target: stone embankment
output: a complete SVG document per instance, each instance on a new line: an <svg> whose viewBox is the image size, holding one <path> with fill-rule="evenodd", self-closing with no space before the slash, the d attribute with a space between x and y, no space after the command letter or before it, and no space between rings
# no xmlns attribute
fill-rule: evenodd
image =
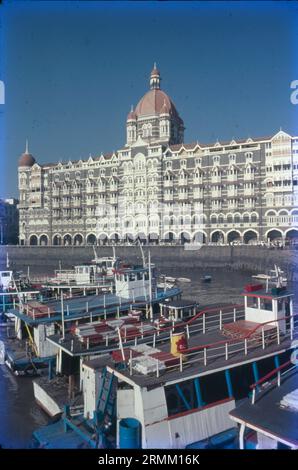
<svg viewBox="0 0 298 470"><path fill-rule="evenodd" d="M223 268L237 270L247 270L261 272L266 272L277 264L284 270L290 280L298 280L298 251L288 248L282 249L253 246L204 246L197 250L186 249L182 246L150 246L151 260L161 269L178 267L185 268ZM28 265L31 273L39 273L50 274L61 265L63 269L68 269L74 265L91 261L94 257L93 247L74 247L0 246L0 259L1 269L6 268L7 254L11 268L18 270L26 270ZM133 263L141 262L141 252L139 246L116 246L116 254L128 262ZM96 247L98 256L112 256L112 248L108 246ZM144 247L145 255L149 247Z"/></svg>

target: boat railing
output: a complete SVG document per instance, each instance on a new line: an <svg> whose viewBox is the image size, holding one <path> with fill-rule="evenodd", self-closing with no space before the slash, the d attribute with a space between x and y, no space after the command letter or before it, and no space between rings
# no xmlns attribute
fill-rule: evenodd
<svg viewBox="0 0 298 470"><path fill-rule="evenodd" d="M269 382L270 387L271 386L276 386L277 384L278 388L281 384L281 379L283 375L287 375L288 374L294 370L297 370L297 366L292 363L290 359L284 363L278 367L277 367L270 372L265 375L257 381L250 386L250 388L252 391L252 404L255 404L256 398L256 393L258 390L260 385L264 386L268 383L268 379L270 379L275 376L277 377L273 380ZM291 365L291 363L293 367L287 368ZM287 369L283 372L281 372L285 369Z"/></svg>
<svg viewBox="0 0 298 470"><path fill-rule="evenodd" d="M79 306L78 307L70 306L64 298L65 303L63 311L65 316L65 320L73 314L80 313L90 315L90 320L92 323L92 313L94 317L107 319L107 315L116 314L119 318L121 309L133 309L146 304L150 304L150 300L148 295L138 297L134 297L131 299L125 299L119 296L115 296L115 302L107 304L106 293L101 296L103 302L91 306L88 300ZM181 292L179 288L172 288L167 291L168 297L177 295ZM58 309L54 311L52 309L49 316L54 317L58 315L61 315L62 309ZM158 301L162 297L157 291L152 297L151 301ZM53 298L48 302L43 302L42 306L50 308L53 301ZM16 302L17 305L22 313L24 309L22 303ZM37 317L37 308L36 312L32 309L33 318L35 319L35 312ZM96 311L96 309L104 309L100 312ZM84 299L83 295L80 299Z"/></svg>
<svg viewBox="0 0 298 470"><path fill-rule="evenodd" d="M233 354L242 353L247 357L250 352L260 348L263 350L275 343L280 346L282 339L290 338L292 341L295 334L298 330L298 313L275 320L259 324L259 325L248 333L239 338L226 339L215 342L181 350L176 363L168 366L160 365L158 360L157 362L156 374L158 378L160 374L173 369L177 369L178 365L181 372L187 367L193 364L202 364L206 367L212 359L225 358L226 362ZM286 328L286 332L281 334L279 322L287 320L289 324ZM276 323L276 328L265 330L266 325Z"/></svg>
<svg viewBox="0 0 298 470"><path fill-rule="evenodd" d="M198 319L202 317L203 319L207 313L208 314L209 314L213 312L219 312L220 316L226 309L231 309L231 307L235 309L241 308L244 312L244 309L243 304L233 304L235 305L231 305L216 307L208 307L196 313L194 317L190 318L186 323L190 325Z"/></svg>
<svg viewBox="0 0 298 470"><path fill-rule="evenodd" d="M104 280L95 278L94 280L87 283L86 284L82 283L78 283L73 279L66 279L50 278L42 282L42 286L47 289L58 290L66 289L71 291L75 289L83 289L88 290L86 289L105 288L103 287L113 288L114 286L113 282L111 277L107 277L103 279Z"/></svg>
<svg viewBox="0 0 298 470"><path fill-rule="evenodd" d="M212 329L222 329L222 324L230 322L234 322L241 319L244 319L245 314L243 304L235 304L226 306L219 307L207 308L199 312L197 312L195 316L185 322L189 330L192 324L199 324L201 320L202 328L202 333L204 334ZM216 323L218 326L217 328ZM228 310L228 312L225 311Z"/></svg>
<svg viewBox="0 0 298 470"><path fill-rule="evenodd" d="M81 405L70 405L69 409L69 413L71 417L79 416L83 414L84 410L84 404L79 404Z"/></svg>
<svg viewBox="0 0 298 470"><path fill-rule="evenodd" d="M152 337L153 348L157 342L168 339L178 330L185 329L188 338L195 334L201 333L205 334L207 332L220 329L224 323L235 322L244 317L244 308L238 309L239 305L232 305L219 308L205 309L200 316L197 316L197 322L193 323L190 328L188 321L182 321L177 323L173 321L171 325L160 327L157 323L154 333L150 330L143 330L143 324L140 325L140 333L128 334L124 328L124 333L122 339L123 346L127 345L133 341L136 347L139 339L143 340L144 338ZM109 345L108 335L105 340L105 346ZM223 311L229 309L228 313Z"/></svg>
<svg viewBox="0 0 298 470"><path fill-rule="evenodd" d="M182 329L185 330L188 338L195 334L208 332L219 328L216 324L223 324L231 322L231 320L235 322L244 317L244 309L237 309L237 306L232 305L230 306L226 306L222 309L218 308L217 314L218 318L214 320L216 308L209 309L212 314L202 325L201 321L203 317L198 318L198 323L194 323L189 327L188 323L183 321L177 323L174 321L168 326L152 325L154 329L145 330L148 323L143 322L134 324L127 324L127 326L136 326L139 328L140 332L129 333L125 327L125 323L122 331L120 331L118 327L119 348L124 347L136 346L145 339L148 344L152 342L152 346L155 347L157 343L170 339L174 333ZM107 348L112 345L115 350L115 343L117 340L114 335L110 336L108 332L106 335L102 334L103 338L97 346L101 345ZM70 347L72 353L74 349L74 340L71 338ZM87 336L86 343L86 349L90 350L90 342ZM229 307L229 312L223 312L223 309L228 309ZM207 309L203 312L203 315L207 315Z"/></svg>

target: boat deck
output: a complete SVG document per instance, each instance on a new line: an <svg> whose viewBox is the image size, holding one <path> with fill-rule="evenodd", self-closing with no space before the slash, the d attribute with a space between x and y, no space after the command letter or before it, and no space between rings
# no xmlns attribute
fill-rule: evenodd
<svg viewBox="0 0 298 470"><path fill-rule="evenodd" d="M245 348L237 343L233 343L229 345L229 354L227 360L225 354L225 342L229 340L223 335L222 331L212 331L205 334L198 334L190 337L188 341L188 348L194 348L212 344L222 342L215 351L207 348L207 360L205 366L204 361L203 350L198 351L193 357L191 361L185 361L181 371L179 365L163 370L161 369L158 377L157 373L151 373L146 375L132 370L132 376L130 373L129 367L118 372L117 375L121 376L129 382L132 382L141 387L145 387L149 389L158 387L163 384L177 383L199 375L204 375L216 370L223 370L242 364L281 353L290 348L292 341L288 336L280 338L280 345L276 342L266 345L265 349L257 342L252 343L248 350L247 354L245 354ZM84 362L92 368L102 368L106 365L115 371L115 364L112 359L100 358ZM160 351L170 353L170 341L156 346Z"/></svg>
<svg viewBox="0 0 298 470"><path fill-rule="evenodd" d="M31 355L27 352L26 345L26 341L15 338L5 338L4 342L5 344L5 349L6 363L9 368L11 368L15 373L16 371L21 372L32 371L36 369L47 367L49 363L49 361L53 360L55 356L42 357L38 357L33 354Z"/></svg>
<svg viewBox="0 0 298 470"><path fill-rule="evenodd" d="M78 337L71 334L66 334L64 340L61 339L61 335L57 334L48 338L52 344L54 344L65 352L71 356L85 356L102 354L106 354L119 349L119 340L118 338L113 342L110 341L108 347L103 344L91 346L87 349L85 342L80 341ZM138 344L147 344L153 342L153 334L149 335L142 338L138 338ZM159 337L156 338L156 343L160 344L159 343L166 340L169 336L169 332L165 333L161 332ZM135 344L135 339L130 340L125 343L125 347L132 346Z"/></svg>
<svg viewBox="0 0 298 470"><path fill-rule="evenodd" d="M26 342L25 340L21 340L14 338L6 338L5 341L6 354L9 358L13 358L14 361L25 360L26 358L28 362L28 356L26 353Z"/></svg>
<svg viewBox="0 0 298 470"><path fill-rule="evenodd" d="M73 399L69 400L68 395L68 384L66 376L56 376L50 380L49 380L47 376L42 376L34 380L34 381L38 386L42 388L43 392L51 398L60 409L62 413L63 407L68 404L71 404L71 406L78 406L83 405L83 397L81 392L76 388L74 390L75 395ZM49 409L44 411L49 412ZM42 403L39 404L43 407Z"/></svg>
<svg viewBox="0 0 298 470"><path fill-rule="evenodd" d="M284 407L280 407L280 402L286 394L290 393L298 389L298 371L297 367L293 372L283 378L280 387L276 386L271 386L267 387L256 395L255 405L248 399L243 402L240 406L230 412L230 415L235 418L238 422L243 422L257 430L259 429L261 433L266 432L273 437L279 438L290 443L294 446L298 446L298 428L297 424L298 418L298 412Z"/></svg>
<svg viewBox="0 0 298 470"><path fill-rule="evenodd" d="M108 294L99 296L93 295L64 299L64 318L65 322L81 319L89 319L92 315L99 316L115 314L118 308L120 312L125 311L131 307L136 308L146 307L150 302L143 297L136 298L134 302L130 299L122 298L113 294ZM44 324L51 323L62 320L61 309L61 301L51 300L43 304L48 308L48 312L37 318L22 313L17 309L10 310L11 313L29 325L34 326L40 324ZM159 290L156 297L152 298L152 303L159 303L166 299L175 297L181 295L181 289L177 287L165 290Z"/></svg>
<svg viewBox="0 0 298 470"><path fill-rule="evenodd" d="M65 432L63 420L60 420L55 423L41 427L33 433L33 435L38 444L39 448L50 449L64 449L87 448L91 448L86 441L83 440L80 435L71 429L69 429Z"/></svg>
<svg viewBox="0 0 298 470"><path fill-rule="evenodd" d="M98 342L93 344L91 341L88 349L86 343L80 341L78 336L67 331L63 341L61 335L57 334L49 337L50 342L71 356L83 356L103 354L119 349L119 337L109 338L106 344L104 332L102 335L98 334ZM124 347L133 346L137 339L137 344L149 344L154 342L159 345L161 342L170 340L170 329L172 329L172 323L164 324L164 328L156 329L150 329L145 326L149 323L144 321L144 332L143 337L139 334L138 336L134 335L123 336L122 340ZM225 310L230 309L223 315L222 322L223 325L232 321L234 316L233 309L236 306L229 304L222 304L220 307L216 304L211 304L205 307L201 307L201 311L205 316L205 325L206 331L209 330L219 329L219 313L221 309ZM193 317L188 318L190 336L199 331L203 333L203 326L204 320L202 315L196 319ZM242 308L236 308L235 319L240 320L244 319L244 312ZM179 321L174 328L179 329ZM176 302L168 302L170 306ZM90 329L93 324L89 323ZM157 315L155 321L160 317ZM136 326L140 327L140 323ZM180 301L177 302L180 306Z"/></svg>
<svg viewBox="0 0 298 470"><path fill-rule="evenodd" d="M233 338L242 338L249 334L253 335L256 327L256 323L251 321L244 320L240 320L234 323L230 323L223 325L223 333L226 337ZM276 325L265 324L263 327L265 334L271 333L276 335ZM255 334L257 336L261 334L258 329Z"/></svg>

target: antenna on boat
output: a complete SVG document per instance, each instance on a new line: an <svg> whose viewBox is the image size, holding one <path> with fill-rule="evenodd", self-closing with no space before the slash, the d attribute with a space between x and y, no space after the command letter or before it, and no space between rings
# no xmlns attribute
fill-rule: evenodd
<svg viewBox="0 0 298 470"><path fill-rule="evenodd" d="M138 243L140 248L143 264L144 269L146 265L146 262L143 248L141 243L139 239L138 238Z"/></svg>
<svg viewBox="0 0 298 470"><path fill-rule="evenodd" d="M149 274L149 291L150 309L149 307L150 315L150 320L153 320L153 316L152 301L152 279L151 262L151 257L150 248L148 251L148 256Z"/></svg>
<svg viewBox="0 0 298 470"><path fill-rule="evenodd" d="M115 262L116 259L116 254L115 247L113 244L112 248L113 252L113 258Z"/></svg>
<svg viewBox="0 0 298 470"><path fill-rule="evenodd" d="M123 347L122 337L121 336L120 329L118 326L117 330L119 341L119 348L121 352L123 361L125 361L125 353Z"/></svg>
<svg viewBox="0 0 298 470"><path fill-rule="evenodd" d="M6 263L6 267L9 268L10 266L9 257L8 252L7 250Z"/></svg>
<svg viewBox="0 0 298 470"><path fill-rule="evenodd" d="M95 258L94 260L96 264L98 260L98 256L97 253L95 249L95 247L93 244L93 250Z"/></svg>
<svg viewBox="0 0 298 470"><path fill-rule="evenodd" d="M65 331L64 314L64 308L63 293L63 289L61 289L61 311L62 327L62 338L64 341L65 337Z"/></svg>

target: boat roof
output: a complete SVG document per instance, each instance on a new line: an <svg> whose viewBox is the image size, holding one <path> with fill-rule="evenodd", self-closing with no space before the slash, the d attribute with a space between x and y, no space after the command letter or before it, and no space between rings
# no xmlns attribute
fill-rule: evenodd
<svg viewBox="0 0 298 470"><path fill-rule="evenodd" d="M85 262L74 265L74 267L85 266L93 266L97 264L99 264L106 261L115 261L116 259L117 258L109 257L100 257L102 258L95 259L91 261L87 262Z"/></svg>
<svg viewBox="0 0 298 470"><path fill-rule="evenodd" d="M271 290L267 291L266 289L260 289L262 290L258 290L250 292L245 292L247 291L242 292L242 296L259 298L270 299L270 300L275 299L279 299L292 296L294 295L291 291L285 290L281 291L278 293L272 293L272 291Z"/></svg>
<svg viewBox="0 0 298 470"><path fill-rule="evenodd" d="M121 274L121 273L140 272L148 271L149 270L149 266L136 265L132 265L130 266L119 266L117 270L117 272ZM151 269L152 269L156 266L152 265L151 264Z"/></svg>
<svg viewBox="0 0 298 470"><path fill-rule="evenodd" d="M243 364L252 362L261 358L267 358L284 352L291 347L291 340L288 338L281 338L280 344L275 343L269 345L263 350L261 345L250 350L247 356L243 350L235 349L233 353L231 352L227 360L224 354L219 356L218 354L209 359L205 366L203 360L197 361L186 362L181 372L178 364L176 367L160 371L159 377L154 373L146 375L138 372L133 369L131 376L129 368L118 370L111 356L108 362L106 357L101 356L91 361L84 361L88 367L99 368L108 367L110 371L115 373L119 378L133 386L137 386L152 389L165 385L169 385L189 380L193 378L228 369ZM189 338L188 343L189 347L203 346L221 341L225 338L220 331L212 331L205 334L195 334ZM160 351L170 353L170 342L155 345Z"/></svg>
<svg viewBox="0 0 298 470"><path fill-rule="evenodd" d="M113 294L107 294L98 296L94 295L90 295L78 297L74 297L69 299L64 299L64 319L66 322L84 318L89 319L91 314L95 316L99 315L115 313L119 306L119 311L124 311L131 307L136 308L144 307L150 303L143 296L136 298L134 303L131 299L122 298ZM61 311L61 300L52 300L43 304L46 309L49 308L52 313L50 316L41 316L38 318L34 318L21 312L17 309L12 309L8 311L31 326L35 326L39 324L47 324L62 320ZM181 289L177 287L165 290L162 289L157 292L157 297L152 300L155 303L181 294Z"/></svg>
<svg viewBox="0 0 298 470"><path fill-rule="evenodd" d="M180 308L195 307L199 305L199 302L191 300L184 299L181 299L177 300L170 300L166 302L161 302L160 305L169 308Z"/></svg>
<svg viewBox="0 0 298 470"><path fill-rule="evenodd" d="M20 291L15 291L17 290L11 291L0 291L0 296L19 296L28 295L39 294L40 292L40 290L29 288L27 289L25 288Z"/></svg>
<svg viewBox="0 0 298 470"><path fill-rule="evenodd" d="M244 423L253 429L269 435L274 439L278 440L292 446L298 446L298 428L297 423L298 415L297 411L292 411L291 409L279 406L281 401L285 395L292 392L298 388L298 369L296 368L282 377L281 386L272 385L267 387L256 395L256 400L253 405L248 398L235 409L230 412L231 418L240 423Z"/></svg>

